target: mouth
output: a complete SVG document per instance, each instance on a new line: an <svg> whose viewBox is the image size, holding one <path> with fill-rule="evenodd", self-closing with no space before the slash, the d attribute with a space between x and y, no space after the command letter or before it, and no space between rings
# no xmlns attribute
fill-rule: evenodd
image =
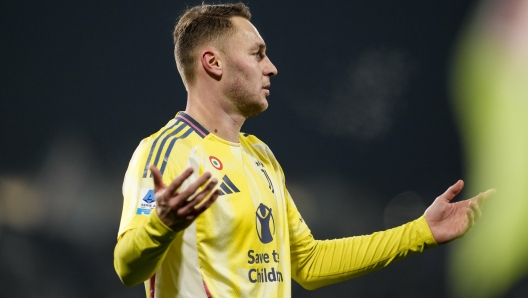
<svg viewBox="0 0 528 298"><path fill-rule="evenodd" d="M266 96L269 96L269 87L271 87L271 84L267 83L269 84L267 84L263 86L262 87L262 91L263 89L266 93Z"/></svg>
<svg viewBox="0 0 528 298"><path fill-rule="evenodd" d="M271 94L270 93L269 89L271 85L270 83L269 83L265 85L261 88L266 92L267 95Z"/></svg>

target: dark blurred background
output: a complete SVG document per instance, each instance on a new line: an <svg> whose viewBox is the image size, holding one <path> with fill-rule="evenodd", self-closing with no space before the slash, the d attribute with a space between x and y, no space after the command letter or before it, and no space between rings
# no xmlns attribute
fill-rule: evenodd
<svg viewBox="0 0 528 298"><path fill-rule="evenodd" d="M20 1L1 1L1 79L0 214L0 297L145 297L143 286L128 288L121 284L113 268L113 253L121 212L121 184L129 159L140 140L156 131L185 106L186 93L174 63L171 32L182 10L202 1ZM246 122L243 131L257 136L271 147L286 173L287 183L297 205L316 237L322 239L364 234L398 225L419 217L428 205L451 184L464 177L461 142L449 101L448 75L455 42L477 1L293 1L249 1L255 25L268 45L268 54L280 73L273 79L268 111ZM450 244L407 259L368 276L309 292L294 284L293 297L447 297L446 257Z"/></svg>

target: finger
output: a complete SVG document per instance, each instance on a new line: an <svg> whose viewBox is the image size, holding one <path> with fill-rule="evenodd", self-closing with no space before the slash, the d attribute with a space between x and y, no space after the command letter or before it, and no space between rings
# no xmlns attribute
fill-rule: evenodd
<svg viewBox="0 0 528 298"><path fill-rule="evenodd" d="M468 220L468 229L466 231L470 229L474 224L475 220L473 210L472 208L468 208L466 209L466 213Z"/></svg>
<svg viewBox="0 0 528 298"><path fill-rule="evenodd" d="M209 182L206 187L196 194L192 200L187 202L189 203L185 205L185 206L178 210L179 215L184 215L191 211L197 205L204 200L205 197L212 191L214 187L217 183L218 182L216 178L212 178Z"/></svg>
<svg viewBox="0 0 528 298"><path fill-rule="evenodd" d="M475 222L479 220L482 215L482 212L480 207L477 202L473 201L472 200L469 204L469 205L473 212L474 216L474 220Z"/></svg>
<svg viewBox="0 0 528 298"><path fill-rule="evenodd" d="M197 207L192 209L190 213L184 217L187 221L191 221L195 220L198 216L208 209L217 199L220 194L220 190L215 190L210 196L210 197Z"/></svg>
<svg viewBox="0 0 528 298"><path fill-rule="evenodd" d="M464 187L464 183L463 180L458 180L455 184L450 187L441 195L438 198L447 202L451 201L463 188Z"/></svg>
<svg viewBox="0 0 528 298"><path fill-rule="evenodd" d="M177 211L184 205L188 204L192 200L192 196L196 193L197 189L207 182L211 175L209 172L206 172L184 190L180 191L178 195L173 197L169 203L171 210Z"/></svg>
<svg viewBox="0 0 528 298"><path fill-rule="evenodd" d="M496 189L490 189L486 191L483 194L484 200L485 200L497 193Z"/></svg>
<svg viewBox="0 0 528 298"><path fill-rule="evenodd" d="M161 190L165 188L165 186L162 180L162 176L160 172L157 168L157 167L153 165L149 167L149 168L153 176L154 184L154 192L156 193Z"/></svg>
<svg viewBox="0 0 528 298"><path fill-rule="evenodd" d="M220 192L221 191L217 190L210 195L208 199L203 202L203 204L201 204L195 208L194 209L195 214L196 212L196 216L200 215L202 213L210 207L216 200L220 194Z"/></svg>
<svg viewBox="0 0 528 298"><path fill-rule="evenodd" d="M180 193L184 200L186 200L190 198L196 191L208 181L211 176L212 175L208 172L207 172L202 175L194 182L188 186L185 190L181 191L180 192Z"/></svg>
<svg viewBox="0 0 528 298"><path fill-rule="evenodd" d="M167 188L167 192L172 196L176 191L183 183L186 179L190 177L194 170L191 168L187 168L187 169L183 171L180 175L177 176Z"/></svg>
<svg viewBox="0 0 528 298"><path fill-rule="evenodd" d="M486 200L497 192L496 191L495 189L489 189L483 193L479 193L479 195L475 198L479 207L482 207L483 204L485 200Z"/></svg>

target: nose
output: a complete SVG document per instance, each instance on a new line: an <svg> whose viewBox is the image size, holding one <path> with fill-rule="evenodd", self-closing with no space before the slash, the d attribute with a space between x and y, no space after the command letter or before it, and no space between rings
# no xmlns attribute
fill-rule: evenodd
<svg viewBox="0 0 528 298"><path fill-rule="evenodd" d="M271 77L276 75L278 74L278 70L277 69L274 65L269 58L270 57L266 57L267 61L267 63L263 70L264 75L267 76Z"/></svg>

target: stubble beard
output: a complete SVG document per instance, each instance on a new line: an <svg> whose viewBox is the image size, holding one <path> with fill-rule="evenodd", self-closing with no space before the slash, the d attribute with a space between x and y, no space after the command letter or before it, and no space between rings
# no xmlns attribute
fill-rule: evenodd
<svg viewBox="0 0 528 298"><path fill-rule="evenodd" d="M230 81L226 89L225 94L228 99L230 99L233 104L239 111L242 116L246 118L246 119L257 115L266 110L268 106L267 99L262 100L261 95L251 90L251 86L246 83L251 81L247 77L242 71L238 70L235 74L231 75L232 79Z"/></svg>

